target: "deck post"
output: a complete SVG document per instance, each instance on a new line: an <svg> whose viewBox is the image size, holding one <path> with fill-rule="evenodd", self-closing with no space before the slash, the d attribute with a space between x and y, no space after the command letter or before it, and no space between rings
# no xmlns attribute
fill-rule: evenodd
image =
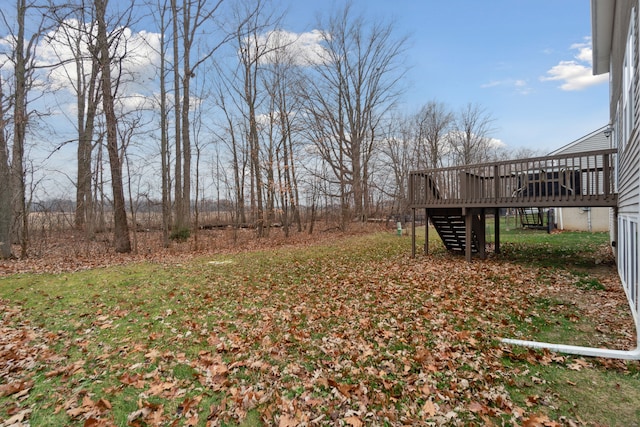
<svg viewBox="0 0 640 427"><path fill-rule="evenodd" d="M610 163L609 165L610 157L608 154L603 154L603 188L605 196L607 197L611 194Z"/></svg>
<svg viewBox="0 0 640 427"><path fill-rule="evenodd" d="M478 249L481 259L486 259L486 212L485 208L480 208L480 223L478 236L478 241L479 247Z"/></svg>
<svg viewBox="0 0 640 427"><path fill-rule="evenodd" d="M500 208L495 208L494 219L494 236L495 248L494 250L496 254L500 254L501 253L500 248Z"/></svg>
<svg viewBox="0 0 640 427"><path fill-rule="evenodd" d="M472 209L468 208L463 208L463 214L465 218L465 254L467 262L472 262L472 228L473 218Z"/></svg>
<svg viewBox="0 0 640 427"><path fill-rule="evenodd" d="M415 258L416 254L416 209L412 207L412 217L411 226L412 230L411 233L412 239L411 237L412 247L412 258Z"/></svg>
<svg viewBox="0 0 640 427"><path fill-rule="evenodd" d="M494 165L493 178L494 176L494 200L499 198L500 196L501 198L500 189L499 167L500 166Z"/></svg>
<svg viewBox="0 0 640 427"><path fill-rule="evenodd" d="M424 212L425 218L425 232L424 236L425 240L424 245L424 254L428 254L429 233L429 224L428 213L428 209L425 208Z"/></svg>

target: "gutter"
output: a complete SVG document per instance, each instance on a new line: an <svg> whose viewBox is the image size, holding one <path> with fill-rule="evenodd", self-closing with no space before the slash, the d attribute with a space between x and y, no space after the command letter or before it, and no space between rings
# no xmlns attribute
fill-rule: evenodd
<svg viewBox="0 0 640 427"><path fill-rule="evenodd" d="M597 75L604 74L610 71L610 61L614 21L616 5L616 0L591 0L592 45L593 75Z"/></svg>

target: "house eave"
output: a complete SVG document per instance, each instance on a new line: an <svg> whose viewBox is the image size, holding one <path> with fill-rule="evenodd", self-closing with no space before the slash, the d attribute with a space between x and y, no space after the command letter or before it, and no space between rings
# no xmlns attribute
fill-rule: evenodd
<svg viewBox="0 0 640 427"><path fill-rule="evenodd" d="M610 60L613 28L616 0L591 0L592 42L593 74L598 75L607 73L610 69Z"/></svg>

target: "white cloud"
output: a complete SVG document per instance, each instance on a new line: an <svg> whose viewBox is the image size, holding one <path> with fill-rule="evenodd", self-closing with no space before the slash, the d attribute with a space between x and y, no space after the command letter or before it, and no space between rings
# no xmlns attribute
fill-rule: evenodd
<svg viewBox="0 0 640 427"><path fill-rule="evenodd" d="M480 86L483 88L491 88L500 86L505 87L511 88L517 93L521 95L527 95L531 93L531 88L526 80L520 79L507 79L503 80L497 80L486 83Z"/></svg>
<svg viewBox="0 0 640 427"><path fill-rule="evenodd" d="M325 36L320 30L313 30L310 32L302 33L292 46L294 55L299 55L304 58L307 64L313 64L322 62L326 57L326 51L322 44L323 39Z"/></svg>
<svg viewBox="0 0 640 427"><path fill-rule="evenodd" d="M126 41L126 46L120 45L118 55L124 56L123 68L137 79L150 79L155 78L157 67L160 62L160 34L144 31L137 33L133 33L130 29L126 29L124 33L124 37Z"/></svg>
<svg viewBox="0 0 640 427"><path fill-rule="evenodd" d="M592 53L591 38L587 37L583 43L577 43L570 46L571 50L577 50L573 60L562 61L547 71L547 75L540 78L541 81L557 81L562 82L560 86L561 90L570 91L581 90L591 86L603 83L608 81L608 74L594 76L592 72Z"/></svg>
<svg viewBox="0 0 640 427"><path fill-rule="evenodd" d="M481 85L481 88L487 88L496 87L502 85L503 85L504 82L500 81L491 81L491 82Z"/></svg>
<svg viewBox="0 0 640 427"><path fill-rule="evenodd" d="M52 67L46 81L52 88L73 90L72 85L76 85L77 71L74 57L81 56L85 74L89 75L91 68L91 56L86 41L88 32L96 30L91 28L80 29L80 22L73 20L68 20L64 28L60 27L49 33L40 43L37 50L37 61L40 66ZM142 31L136 34L126 27L122 31L122 38L116 47L115 56L124 58L119 65L123 74L121 85L122 95L133 94L150 89L148 83L155 79L159 57L159 34ZM77 48L70 46L70 38L72 43L78 40ZM114 66L114 76L121 71Z"/></svg>
<svg viewBox="0 0 640 427"><path fill-rule="evenodd" d="M303 66L321 63L326 56L326 51L322 44L325 36L320 30L311 30L313 31L298 34L284 30L275 30L264 34L258 39L258 44L270 52L262 58L266 62L274 62L283 60L283 54L292 64Z"/></svg>
<svg viewBox="0 0 640 427"><path fill-rule="evenodd" d="M494 149L499 149L506 148L506 143L500 139L494 138L490 138L488 142L489 147L493 148Z"/></svg>
<svg viewBox="0 0 640 427"><path fill-rule="evenodd" d="M148 96L142 94L134 93L122 97L118 97L117 102L121 110L121 111L125 112L147 110L152 109L155 105L154 100Z"/></svg>
<svg viewBox="0 0 640 427"><path fill-rule="evenodd" d="M575 57L580 61L587 63L591 65L592 63L592 48L590 38L588 43L578 43L574 44L569 48L573 49L577 49L578 53Z"/></svg>
<svg viewBox="0 0 640 427"><path fill-rule="evenodd" d="M14 50L15 43L13 38L10 36L0 38L0 72L4 72L8 75L13 74L13 63L9 57L10 53Z"/></svg>

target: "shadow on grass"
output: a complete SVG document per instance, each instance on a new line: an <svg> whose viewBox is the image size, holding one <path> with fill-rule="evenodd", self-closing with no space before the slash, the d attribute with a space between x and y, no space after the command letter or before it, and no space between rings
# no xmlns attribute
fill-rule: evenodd
<svg viewBox="0 0 640 427"><path fill-rule="evenodd" d="M501 231L501 253L495 255L497 258L513 262L544 267L569 269L576 268L583 270L615 265L615 260L609 242L609 234L605 232L592 233L588 232L555 232L550 234L539 230L518 229L514 230Z"/></svg>

